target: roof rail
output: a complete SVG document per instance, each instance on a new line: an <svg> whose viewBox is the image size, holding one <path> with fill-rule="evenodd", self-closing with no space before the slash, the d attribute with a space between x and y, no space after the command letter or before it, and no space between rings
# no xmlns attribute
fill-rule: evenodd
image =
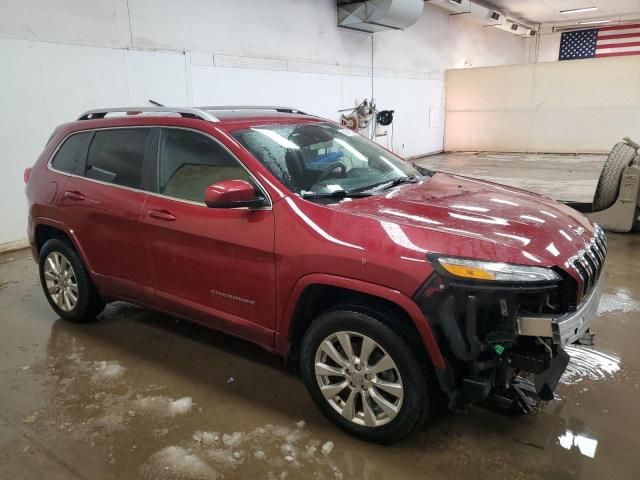
<svg viewBox="0 0 640 480"><path fill-rule="evenodd" d="M117 108L95 109L84 112L77 120L81 120L100 119L111 113L124 113L130 115L137 115L143 113L175 113L187 118L194 118L212 122L219 122L218 118L202 109L197 108L177 107L121 107Z"/></svg>
<svg viewBox="0 0 640 480"><path fill-rule="evenodd" d="M275 112L285 113L306 115L310 115L296 108L280 106L249 105L225 105L221 106L200 106L196 108L204 111L221 111L244 110L258 110L256 111L264 110L277 111Z"/></svg>

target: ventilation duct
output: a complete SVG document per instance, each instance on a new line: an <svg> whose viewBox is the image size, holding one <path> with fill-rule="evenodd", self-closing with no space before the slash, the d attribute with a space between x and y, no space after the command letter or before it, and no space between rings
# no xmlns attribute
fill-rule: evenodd
<svg viewBox="0 0 640 480"><path fill-rule="evenodd" d="M508 19L504 13L484 6L469 0L425 0L430 4L440 7L454 14L464 14L465 19L483 26L492 26L509 32L515 35L527 37L533 37L537 35L537 30L521 23Z"/></svg>
<svg viewBox="0 0 640 480"><path fill-rule="evenodd" d="M471 8L471 4L470 0L427 0L428 3L442 8L456 14L470 13Z"/></svg>
<svg viewBox="0 0 640 480"><path fill-rule="evenodd" d="M424 4L424 0L380 0L352 1L338 0L338 26L371 33L390 29L399 30L406 28L414 24L421 16Z"/></svg>
<svg viewBox="0 0 640 480"><path fill-rule="evenodd" d="M466 14L465 18L477 24L484 26L495 26L503 24L506 20L505 14L472 2L469 0L427 0L429 4L435 5L448 11L454 14Z"/></svg>
<svg viewBox="0 0 640 480"><path fill-rule="evenodd" d="M496 29L497 28L507 31L515 35L527 37L532 37L537 35L537 30L530 27L514 21L510 20L506 20L504 24L500 25L496 25Z"/></svg>

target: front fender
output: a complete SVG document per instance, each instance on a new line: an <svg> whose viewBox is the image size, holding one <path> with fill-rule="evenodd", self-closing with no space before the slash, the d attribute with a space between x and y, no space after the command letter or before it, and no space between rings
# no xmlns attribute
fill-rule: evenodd
<svg viewBox="0 0 640 480"><path fill-rule="evenodd" d="M393 303L406 312L413 322L421 337L423 343L435 368L440 369L445 369L446 365L430 324L420 309L414 301L399 291L386 287L350 278L318 273L304 276L294 286L284 309L279 316L276 337L276 349L283 352L286 350L290 328L299 299L305 289L311 285L323 285L342 288L384 299Z"/></svg>

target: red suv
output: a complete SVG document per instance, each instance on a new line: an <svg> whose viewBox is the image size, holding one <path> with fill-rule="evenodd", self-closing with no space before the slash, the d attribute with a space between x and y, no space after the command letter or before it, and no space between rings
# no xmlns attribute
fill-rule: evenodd
<svg viewBox="0 0 640 480"><path fill-rule="evenodd" d="M203 107L199 108L144 108L94 110L56 129L35 166L25 172L29 210L28 234L46 298L59 316L78 323L92 320L110 301L121 300L143 305L248 339L297 363L311 396L322 412L346 431L362 438L387 444L405 437L427 419L441 390L454 410L496 395L529 410L536 399L549 400L569 358L562 347L591 339L588 327L597 307L607 246L603 230L569 207L535 194L466 177L430 171L408 163L374 143L335 123L293 109L274 107Z"/></svg>

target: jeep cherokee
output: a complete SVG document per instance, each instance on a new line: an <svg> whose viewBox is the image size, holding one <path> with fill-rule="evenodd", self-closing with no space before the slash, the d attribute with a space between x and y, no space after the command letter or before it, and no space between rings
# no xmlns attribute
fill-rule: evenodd
<svg viewBox="0 0 640 480"><path fill-rule="evenodd" d="M417 429L429 416L440 392L444 392L452 410L492 397L507 399L526 410L537 400L550 400L569 359L562 347L589 338L589 326L599 300L607 246L604 232L575 210L539 195L458 175L435 172L408 163L378 145L335 123L290 108L268 107L156 108L95 109L56 129L35 165L24 172L29 205L28 234L45 296L59 317L76 322L92 321L113 300L127 301L174 315L245 338L298 364L313 401L328 418L355 436L382 443L395 442Z"/></svg>

